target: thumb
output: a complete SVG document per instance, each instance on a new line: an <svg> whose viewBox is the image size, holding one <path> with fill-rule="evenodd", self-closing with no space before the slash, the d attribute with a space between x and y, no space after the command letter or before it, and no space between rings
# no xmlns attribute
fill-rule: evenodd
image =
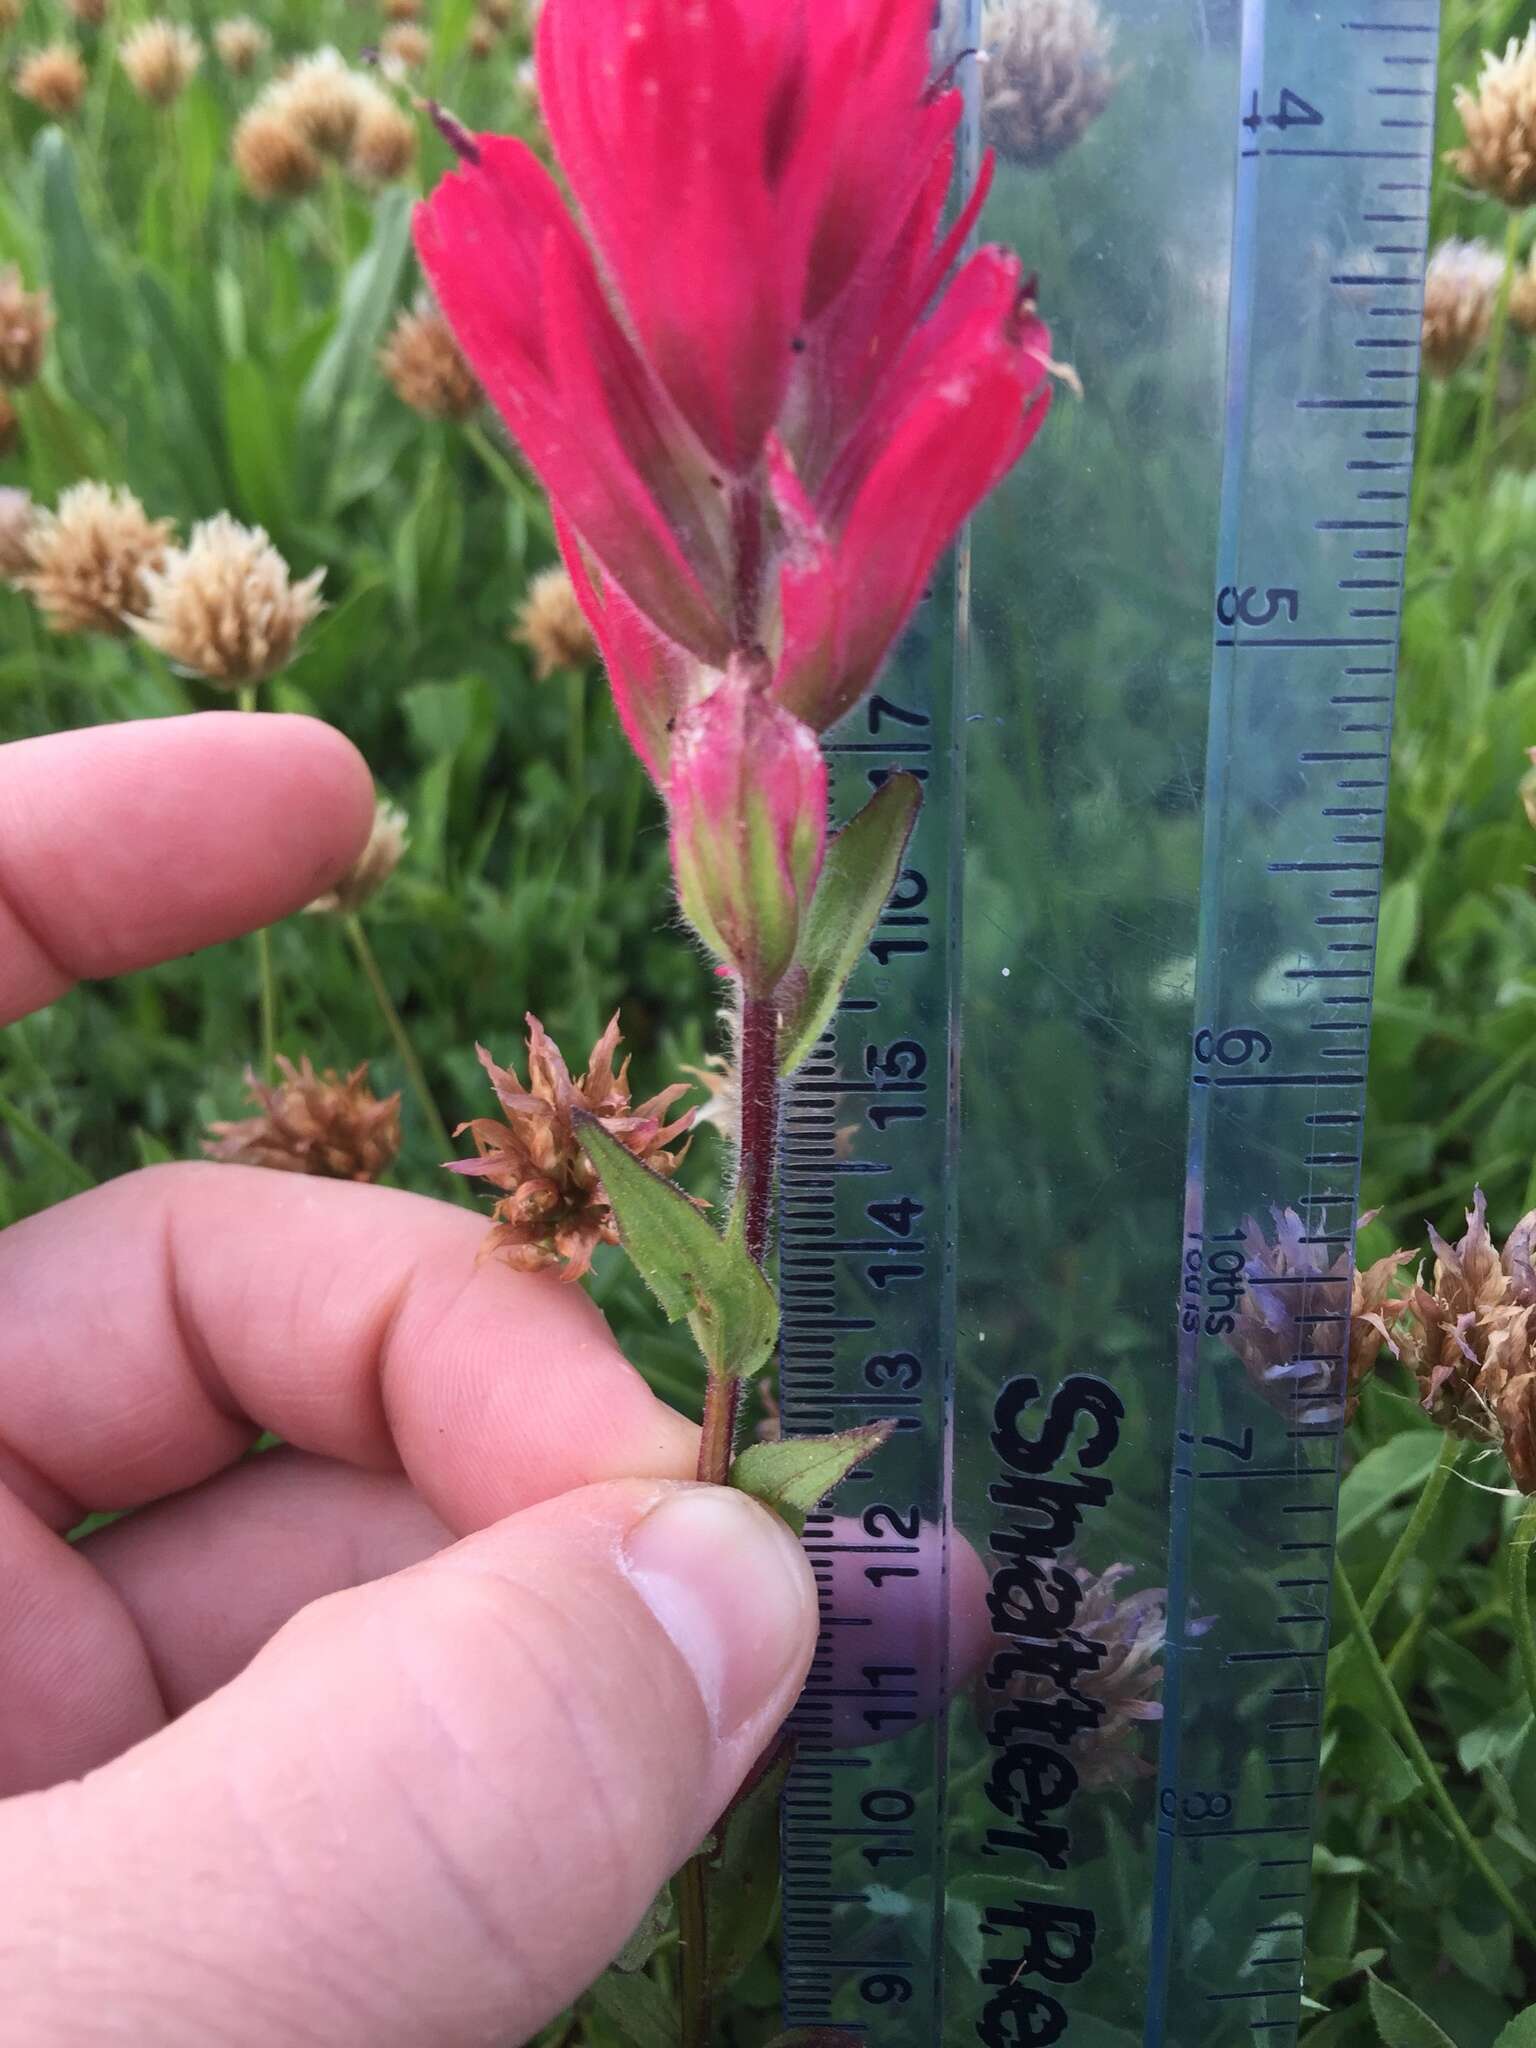
<svg viewBox="0 0 1536 2048"><path fill-rule="evenodd" d="M627 1481L588 1488L536 1506L393 1578L318 1601L282 1629L235 1682L87 1780L14 1801L0 1811L0 2043L39 2048L153 2040L159 2048L321 2043L327 2048L456 2048L522 2041L572 2000L622 1947L663 1881L699 1844L794 1701L813 1652L817 1611L811 1575L794 1537L747 1496L711 1488Z"/></svg>

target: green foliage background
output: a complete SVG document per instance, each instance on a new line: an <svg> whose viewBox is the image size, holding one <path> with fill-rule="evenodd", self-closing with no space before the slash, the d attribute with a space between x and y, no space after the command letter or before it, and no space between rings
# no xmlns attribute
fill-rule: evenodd
<svg viewBox="0 0 1536 2048"><path fill-rule="evenodd" d="M669 924L664 841L657 806L590 673L539 681L507 630L530 575L554 558L546 512L492 437L420 421L392 396L374 361L387 322L416 289L404 190L369 200L334 177L314 199L269 209L243 195L227 161L230 127L260 81L231 82L212 58L171 113L139 104L113 54L134 7L115 4L105 29L81 35L93 79L84 111L62 132L0 90L0 256L54 291L59 328L43 381L19 397L23 441L0 475L46 499L83 476L123 482L182 524L222 509L266 526L299 573L324 564L330 608L271 701L334 721L355 740L413 823L408 861L367 919L384 972L450 1123L487 1106L474 1041L512 1055L529 1005L575 1057L620 1002L642 1089L660 1086L709 1042L710 982ZM1517 337L1500 378L1493 473L1477 475L1472 442L1480 363L1434 395L1421 441L1388 850L1366 1169L1366 1204L1381 1211L1363 1249L1420 1243L1425 1218L1450 1232L1479 1180L1501 1236L1536 1199L1536 843L1517 796L1536 713L1536 368ZM1382 1718L1361 1659L1335 1651L1311 1967L1311 2048L1436 2043L1486 2048L1536 1995L1536 1961L1463 1860ZM233 946L75 995L0 1037L0 1224L140 1163L193 1155L207 1120L237 1113L255 1030L251 952ZM1378 1624L1378 1638L1431 1756L1487 1856L1525 1898L1536 1897L1536 1736L1514 1659L1500 1565L1510 1510L1500 1463L1466 1456ZM23 599L0 591L0 739L216 702L135 645L47 638ZM275 933L285 1050L341 1067L369 1057L384 1088L403 1078L338 928L298 918ZM1364 1593L1403 1527L1440 1444L1390 1373L1364 1402L1345 1502L1343 1558ZM475 125L528 126L516 34L483 66L461 55L471 0L437 0L427 86ZM693 1402L687 1343L661 1331L618 1261L601 1263L597 1290L631 1351L670 1398ZM1523 5L1447 0L1440 118L1451 137L1450 89L1528 19ZM335 0L260 0L282 54L330 40L354 55L380 28L373 10ZM753 2045L772 2032L776 1974L764 1958L742 1978L724 2037ZM1432 232L1505 236L1502 210L1438 178ZM434 1144L408 1098L401 1183L442 1194ZM31 0L0 57L69 28L61 0ZM583 2039L617 2040L614 1999L582 2014ZM207 35L215 11L183 0L174 11ZM428 131L421 181L448 160Z"/></svg>

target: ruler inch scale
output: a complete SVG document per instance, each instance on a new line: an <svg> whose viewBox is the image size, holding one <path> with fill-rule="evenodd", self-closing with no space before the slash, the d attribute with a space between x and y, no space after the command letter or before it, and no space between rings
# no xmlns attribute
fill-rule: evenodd
<svg viewBox="0 0 1536 2048"><path fill-rule="evenodd" d="M1166 100L1169 131L1107 149L1103 181L1125 176L1128 152L1204 153L1211 226L1179 229L1196 296L1220 283L1206 520L1193 519L1183 596L1208 622L1204 671L1166 712L1205 763L1182 1026L1159 1021L1147 1071L1181 1042L1188 1086L1179 1135L1149 1100L1166 1249L1146 1343L1018 1350L988 1260L1025 1290L1068 1285L1070 1246L1023 1252L1006 1193L956 1195L982 1155L1035 1145L1036 1105L990 1108L984 1079L1007 1044L1007 963L989 860L1031 843L1027 816L1001 820L991 732L1022 776L1019 805L1042 800L987 633L1031 596L998 584L1007 521L1028 498L994 500L888 677L833 741L835 800L846 816L895 768L920 773L928 797L899 887L833 1024L786 1096L781 1183L782 1409L790 1435L891 1421L892 1439L806 1527L824 1630L803 1704L783 1826L785 2022L838 2027L882 2048L1081 2042L1084 2048L1294 2048L1300 2024L1347 1359L1347 1323L1414 431L1435 83L1437 0L1233 0L1229 46L1199 0L1118 0L1119 48L1149 55L1143 121ZM1126 1650L1070 1624L1080 1595L1105 1631L1122 1585L1133 1620L1162 1601L1160 1725L1100 1783L1090 1769L1106 1711L1094 1679ZM1018 1625L1000 1596L1010 1562L1035 1556L1078 1581L1064 1620ZM954 1615L985 1595L1017 1682L982 1701ZM1034 991L1058 982L1078 1035L1132 1034L1034 944ZM1031 652L1070 703L1076 617L1053 648L1047 604ZM1034 191L1001 179L980 230L988 239L1002 204L1028 258ZM950 54L978 46L981 0L947 0ZM1175 31L1183 14L1201 89L1181 108ZM1102 1200L1140 1200L1141 1188L1111 1179ZM1082 168L1065 209L1092 205ZM1167 1441L1133 1441L1147 1416Z"/></svg>

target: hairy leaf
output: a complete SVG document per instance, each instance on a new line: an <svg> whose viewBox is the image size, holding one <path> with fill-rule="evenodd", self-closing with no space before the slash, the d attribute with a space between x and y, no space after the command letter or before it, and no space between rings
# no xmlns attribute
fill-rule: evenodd
<svg viewBox="0 0 1536 2048"><path fill-rule="evenodd" d="M1373 1976L1369 1980L1369 2000L1371 2011L1385 2048L1455 2048L1444 2031L1401 1991Z"/></svg>
<svg viewBox="0 0 1536 2048"><path fill-rule="evenodd" d="M817 1507L851 1470L879 1449L892 1433L893 1424L880 1422L824 1437L793 1438L751 1445L738 1454L730 1470L729 1483L774 1509L798 1532L803 1527L805 1516Z"/></svg>

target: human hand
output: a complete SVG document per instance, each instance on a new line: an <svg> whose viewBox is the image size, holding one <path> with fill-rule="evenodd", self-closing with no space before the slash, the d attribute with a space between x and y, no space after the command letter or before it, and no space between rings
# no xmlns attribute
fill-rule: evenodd
<svg viewBox="0 0 1536 2048"><path fill-rule="evenodd" d="M475 1261L481 1226L463 1210L403 1193L226 1166L181 1165L130 1175L0 1234L0 1999L0 2044L445 2046L521 2041L571 2000L622 1945L665 1877L695 1848L800 1690L816 1632L811 1576L789 1532L744 1496L689 1486L697 1432L650 1394L579 1291ZM305 719L211 714L23 742L0 750L0 1023L57 997L77 976L110 974L235 935L310 901L361 849L373 810L367 770L340 736ZM141 1510L72 1548L63 1535L91 1509ZM289 1448L242 1461L267 1427Z"/></svg>

